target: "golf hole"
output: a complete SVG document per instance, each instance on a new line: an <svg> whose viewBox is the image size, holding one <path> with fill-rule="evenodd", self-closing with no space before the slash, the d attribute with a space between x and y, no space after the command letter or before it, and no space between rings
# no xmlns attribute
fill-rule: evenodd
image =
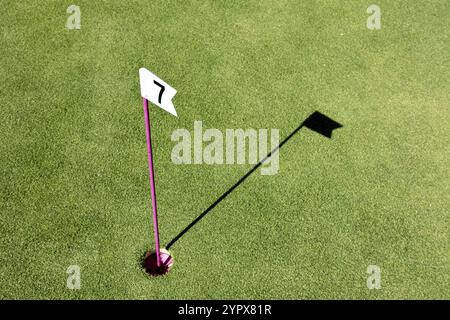
<svg viewBox="0 0 450 320"><path fill-rule="evenodd" d="M151 251L147 252L144 258L143 263L143 267L146 273L152 276L158 276L167 274L171 269L175 260L173 258L167 250L161 248L160 253L160 260L161 262L159 267L157 261L157 256L155 251Z"/></svg>

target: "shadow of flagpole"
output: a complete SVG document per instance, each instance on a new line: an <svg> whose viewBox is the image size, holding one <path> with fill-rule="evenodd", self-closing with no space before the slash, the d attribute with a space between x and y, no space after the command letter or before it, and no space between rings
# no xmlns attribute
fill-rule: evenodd
<svg viewBox="0 0 450 320"><path fill-rule="evenodd" d="M168 250L185 234L196 224L201 220L222 201L242 183L268 159L276 152L278 152L281 147L295 135L297 134L302 127L306 127L328 138L332 138L332 131L343 126L337 122L317 111L315 111L282 141L278 146L268 153L266 157L261 160L249 171L242 177L230 188L225 192L213 203L188 225L166 245L166 249Z"/></svg>

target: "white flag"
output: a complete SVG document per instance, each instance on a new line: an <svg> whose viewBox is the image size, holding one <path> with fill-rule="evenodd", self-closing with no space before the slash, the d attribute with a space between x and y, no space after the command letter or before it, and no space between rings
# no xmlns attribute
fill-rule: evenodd
<svg viewBox="0 0 450 320"><path fill-rule="evenodd" d="M177 116L175 108L172 102L173 98L177 92L176 90L158 77L148 70L144 68L139 69L140 84L141 96L151 102L170 113Z"/></svg>

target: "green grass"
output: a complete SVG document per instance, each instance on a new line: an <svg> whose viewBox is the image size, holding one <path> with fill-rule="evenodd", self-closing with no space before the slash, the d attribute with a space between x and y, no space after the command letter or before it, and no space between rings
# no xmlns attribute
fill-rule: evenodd
<svg viewBox="0 0 450 320"><path fill-rule="evenodd" d="M366 28L367 8L374 1L159 1L76 1L81 8L81 31L66 31L66 9L73 1L3 1L0 13L0 116L2 123L0 130L0 298L127 298L150 299L195 298L376 299L449 298L450 276L450 156L449 1L376 1L382 11L382 30L371 31ZM283 139L316 109L345 125L328 140L304 128L281 149L279 175L263 177L258 170L172 247L176 265L166 277L149 279L140 268L139 259L153 244L142 108L138 85L138 69L144 65L178 90L174 101L179 117L173 117L158 108L151 108L162 243L167 243L252 167L248 165L227 166L175 165L170 160L172 131L183 127L193 131L194 120L202 120L207 128L278 128ZM67 266L81 266L81 291L66 290ZM372 264L381 266L381 290L368 290L366 268Z"/></svg>

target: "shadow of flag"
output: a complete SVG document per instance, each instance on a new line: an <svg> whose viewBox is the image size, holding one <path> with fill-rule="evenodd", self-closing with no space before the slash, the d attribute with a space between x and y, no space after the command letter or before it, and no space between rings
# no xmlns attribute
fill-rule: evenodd
<svg viewBox="0 0 450 320"><path fill-rule="evenodd" d="M304 126L326 137L331 138L332 136L332 131L339 128L344 126L339 123L319 112L316 111L308 117L303 123L303 127Z"/></svg>
<svg viewBox="0 0 450 320"><path fill-rule="evenodd" d="M221 202L241 184L256 170L261 166L263 162L269 158L272 154L280 149L286 143L299 132L302 127L306 127L326 137L331 138L333 130L344 126L317 111L315 111L294 130L287 136L283 140L279 145L275 148L263 159L259 162L249 171L243 176L217 199L205 210L178 234L166 245L166 249L169 250L173 244L174 244L193 227Z"/></svg>

